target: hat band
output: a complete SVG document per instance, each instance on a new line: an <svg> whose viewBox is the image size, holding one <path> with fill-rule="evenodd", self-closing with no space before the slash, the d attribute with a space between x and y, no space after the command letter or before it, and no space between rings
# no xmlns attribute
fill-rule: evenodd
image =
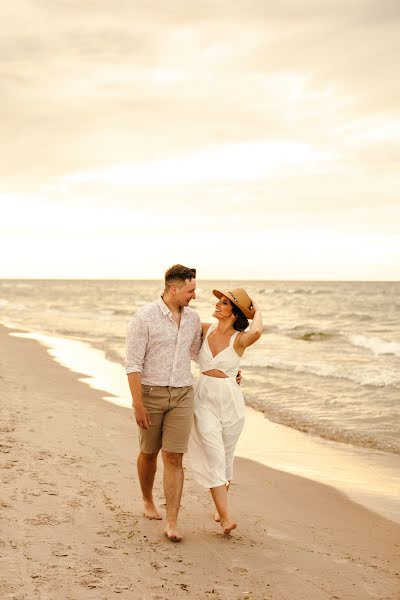
<svg viewBox="0 0 400 600"><path fill-rule="evenodd" d="M242 304L240 302L231 291L229 291L229 293L232 297L234 301L240 305ZM247 311L248 309L249 311L249 309L245 307Z"/></svg>

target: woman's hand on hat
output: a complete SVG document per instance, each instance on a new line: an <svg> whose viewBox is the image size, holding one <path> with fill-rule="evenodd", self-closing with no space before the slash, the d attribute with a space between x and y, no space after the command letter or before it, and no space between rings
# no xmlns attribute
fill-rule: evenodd
<svg viewBox="0 0 400 600"><path fill-rule="evenodd" d="M260 308L257 302L252 299L252 305L255 312L258 312L256 311L260 310Z"/></svg>

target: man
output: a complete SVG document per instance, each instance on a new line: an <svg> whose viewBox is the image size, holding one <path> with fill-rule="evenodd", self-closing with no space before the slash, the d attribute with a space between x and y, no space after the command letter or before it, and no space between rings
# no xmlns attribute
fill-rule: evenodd
<svg viewBox="0 0 400 600"><path fill-rule="evenodd" d="M166 523L165 534L170 540L179 542L182 538L177 526L177 520L184 480L182 458L186 451L193 418L193 382L190 360L197 357L201 346L201 324L197 313L189 308L190 300L195 299L196 279L196 270L177 264L168 269L165 274L165 288L162 298L138 310L128 324L126 370L132 397L136 421L139 427L140 452L137 461L138 474L144 502L144 516L150 519L162 519L153 499L153 487L157 466L158 453L161 449L164 466L163 482L166 504Z"/></svg>

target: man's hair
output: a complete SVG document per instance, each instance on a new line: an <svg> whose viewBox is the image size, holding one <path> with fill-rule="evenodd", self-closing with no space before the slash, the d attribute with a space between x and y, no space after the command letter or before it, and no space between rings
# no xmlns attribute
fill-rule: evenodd
<svg viewBox="0 0 400 600"><path fill-rule="evenodd" d="M196 278L196 269L192 268L189 268L179 264L176 264L167 269L165 273L165 287L168 288L175 282L180 282L184 283L186 280L190 280Z"/></svg>

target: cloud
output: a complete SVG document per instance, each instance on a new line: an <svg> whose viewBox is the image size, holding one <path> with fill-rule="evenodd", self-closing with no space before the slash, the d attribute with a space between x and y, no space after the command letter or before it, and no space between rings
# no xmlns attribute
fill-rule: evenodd
<svg viewBox="0 0 400 600"><path fill-rule="evenodd" d="M397 69L399 49L400 4L389 0L250 0L186 1L126 0L83 2L76 0L21 0L1 7L2 33L0 41L0 108L2 136L0 142L0 201L5 209L1 232L11 227L15 235L19 227L34 236L36 232L93 235L99 241L107 228L129 238L134 222L146 232L187 232L195 238L228 226L236 235L243 230L256 233L259 242L274 231L288 241L297 227L300 236L331 234L392 236L398 228L400 109Z"/></svg>
<svg viewBox="0 0 400 600"><path fill-rule="evenodd" d="M388 116L398 113L397 80L394 76L395 58L398 54L398 4L393 2L294 2L170 2L167 9L162 2L136 2L132 4L122 1L87 3L28 0L2 9L4 28L0 42L1 112L3 119L2 176L40 181L51 175L136 159L163 160L171 153L192 153L212 144L239 143L262 138L283 139L325 147L330 144L334 127L346 127L362 114Z"/></svg>
<svg viewBox="0 0 400 600"><path fill-rule="evenodd" d="M326 153L317 152L305 144L278 142L255 142L232 145L224 145L204 152L178 158L149 163L136 163L116 165L99 171L80 172L69 176L65 179L68 190L68 185L96 182L117 186L146 185L162 185L215 182L242 182L262 180L277 170L290 166L297 166L307 164L315 165L319 162L334 158Z"/></svg>

